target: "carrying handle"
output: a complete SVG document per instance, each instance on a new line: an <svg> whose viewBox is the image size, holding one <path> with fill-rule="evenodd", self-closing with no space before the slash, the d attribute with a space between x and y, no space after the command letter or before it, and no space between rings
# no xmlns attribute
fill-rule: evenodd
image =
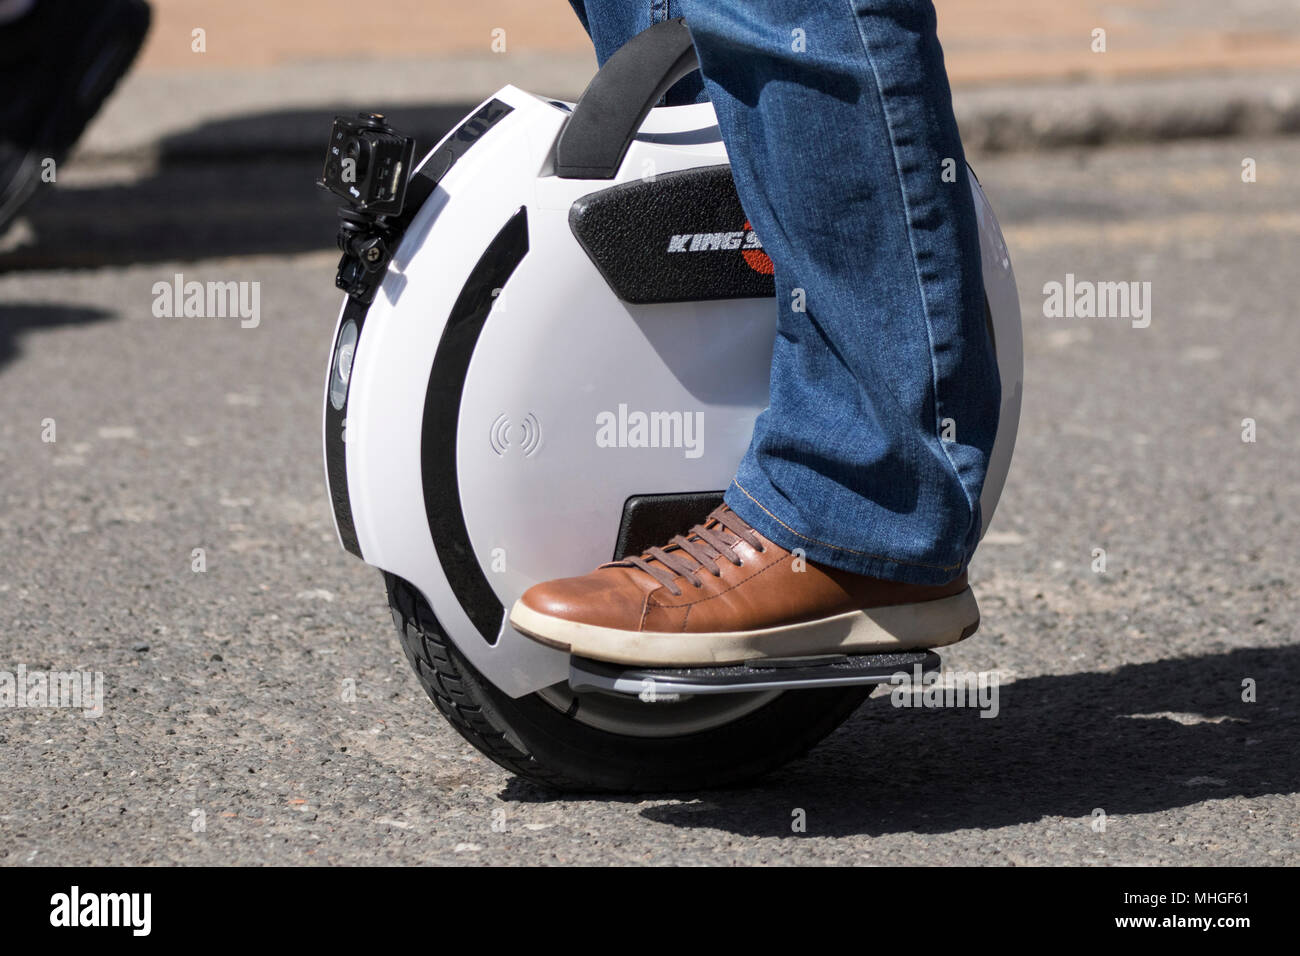
<svg viewBox="0 0 1300 956"><path fill-rule="evenodd" d="M682 17L658 23L636 35L610 57L588 85L560 133L555 148L555 173L559 178L610 179L615 177L627 150L648 113L670 87L699 66L690 34Z"/></svg>

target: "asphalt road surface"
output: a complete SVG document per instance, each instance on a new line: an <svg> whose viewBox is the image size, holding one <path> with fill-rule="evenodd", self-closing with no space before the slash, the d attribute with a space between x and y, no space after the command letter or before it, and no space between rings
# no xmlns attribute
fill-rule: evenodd
<svg viewBox="0 0 1300 956"><path fill-rule="evenodd" d="M984 615L980 634L944 655L948 668L1001 674L1000 715L982 720L974 710L898 710L875 698L808 756L746 789L641 799L564 799L512 778L466 744L434 713L399 650L377 572L346 555L333 540L317 439L323 368L336 306L330 204L313 194L314 163L68 171L0 259L0 671L91 669L105 675L103 716L58 709L0 708L0 861L10 864L141 863L444 863L1295 864L1300 861L1300 652L1295 623L1300 607L1296 267L1300 257L1300 141L1274 140L978 159L975 166L1004 223L1022 294L1026 340L1025 406L1016 459L996 520L971 572ZM154 316L152 285L174 277L261 282L260 324ZM1045 318L1044 283L1075 280L1151 282L1151 320ZM1257 183L1241 182L1243 158L1257 161ZM791 832L796 810L806 813L806 833ZM206 571L193 571L194 548L204 548ZM1255 442L1243 441L1243 419L1255 421Z"/></svg>

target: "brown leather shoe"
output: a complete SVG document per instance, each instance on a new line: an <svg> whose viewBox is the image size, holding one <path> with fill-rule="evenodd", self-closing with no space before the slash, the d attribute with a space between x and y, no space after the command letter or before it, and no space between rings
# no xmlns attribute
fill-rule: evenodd
<svg viewBox="0 0 1300 956"><path fill-rule="evenodd" d="M724 504L688 533L642 555L608 563L586 575L549 581L530 588L514 605L509 620L516 629L541 642L581 656L631 665L685 666L730 663L756 658L893 651L944 646L973 634L979 622L978 609L964 572L954 581L942 586L911 585L858 575L803 560L762 536Z"/></svg>

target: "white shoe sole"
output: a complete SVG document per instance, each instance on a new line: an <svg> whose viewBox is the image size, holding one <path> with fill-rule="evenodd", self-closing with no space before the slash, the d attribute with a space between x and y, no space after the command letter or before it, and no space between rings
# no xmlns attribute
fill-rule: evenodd
<svg viewBox="0 0 1300 956"><path fill-rule="evenodd" d="M863 609L797 624L747 631L725 632L638 632L579 623L541 613L516 601L510 615L511 626L539 642L582 657L631 665L677 667L729 664L755 659L800 657L821 654L873 653L932 648L953 644L973 634L979 623L979 609L970 587L957 594L925 602Z"/></svg>

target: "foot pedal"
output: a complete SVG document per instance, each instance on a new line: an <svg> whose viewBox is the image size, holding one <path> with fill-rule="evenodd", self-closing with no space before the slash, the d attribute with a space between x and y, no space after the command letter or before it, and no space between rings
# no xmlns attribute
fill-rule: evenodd
<svg viewBox="0 0 1300 956"><path fill-rule="evenodd" d="M569 683L574 691L602 691L638 697L646 701L671 700L680 695L720 694L776 690L800 690L854 685L888 683L896 672L913 675L918 666L922 673L938 670L941 657L932 651L910 652L845 655L824 655L796 658L764 659L729 665L676 668L650 667L632 667L575 656L571 657Z"/></svg>

